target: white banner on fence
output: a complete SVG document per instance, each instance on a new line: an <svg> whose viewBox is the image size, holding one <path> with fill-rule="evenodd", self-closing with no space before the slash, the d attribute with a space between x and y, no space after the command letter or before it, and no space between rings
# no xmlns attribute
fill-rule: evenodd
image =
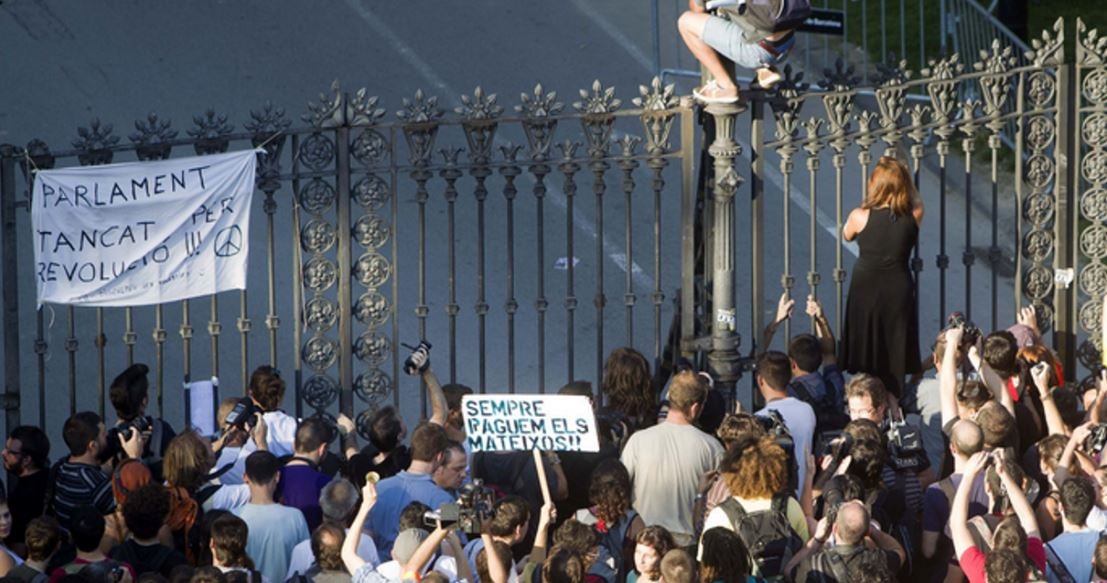
<svg viewBox="0 0 1107 583"><path fill-rule="evenodd" d="M38 304L51 303L104 307L146 305L179 300L246 287L250 211L255 177L256 149L219 155L38 171L32 196L32 220Z"/></svg>
<svg viewBox="0 0 1107 583"><path fill-rule="evenodd" d="M473 451L542 450L569 451L599 451L595 417L589 400L582 396L538 395L485 395L464 395L462 406L467 437Z"/></svg>

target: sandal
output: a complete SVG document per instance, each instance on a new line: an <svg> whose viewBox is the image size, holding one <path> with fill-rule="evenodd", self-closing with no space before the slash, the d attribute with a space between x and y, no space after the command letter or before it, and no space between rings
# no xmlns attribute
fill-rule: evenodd
<svg viewBox="0 0 1107 583"><path fill-rule="evenodd" d="M736 103L738 100L737 89L733 89L733 94L729 93L730 90L725 89L719 86L715 80L711 80L702 87L693 90L693 96L700 101L707 104L716 103L722 104L725 103Z"/></svg>
<svg viewBox="0 0 1107 583"><path fill-rule="evenodd" d="M767 68L758 69L755 85L769 92L785 78L777 71L775 69L766 67Z"/></svg>

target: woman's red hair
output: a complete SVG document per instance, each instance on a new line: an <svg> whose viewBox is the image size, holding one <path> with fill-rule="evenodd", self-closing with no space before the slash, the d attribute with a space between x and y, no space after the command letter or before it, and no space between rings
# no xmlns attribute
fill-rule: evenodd
<svg viewBox="0 0 1107 583"><path fill-rule="evenodd" d="M914 207L914 187L910 171L904 163L890 156L883 156L879 160L869 179L867 196L861 208L866 209L888 207L897 215L907 215L911 213Z"/></svg>

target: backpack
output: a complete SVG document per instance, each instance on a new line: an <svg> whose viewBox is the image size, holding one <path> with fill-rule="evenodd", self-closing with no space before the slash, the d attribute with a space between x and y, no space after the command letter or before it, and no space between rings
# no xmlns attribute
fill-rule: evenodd
<svg viewBox="0 0 1107 583"><path fill-rule="evenodd" d="M787 388L797 398L809 404L814 411L816 418L815 435L821 438L825 434L836 432L841 432L850 421L840 404L834 402L834 393L828 389L822 400L816 400L804 383L793 380L789 384Z"/></svg>
<svg viewBox="0 0 1107 583"><path fill-rule="evenodd" d="M767 409L764 413L756 416L766 430L766 434L774 439L777 444L784 450L788 458L788 479L783 490L790 493L798 491L799 487L798 479L799 473L799 468L795 451L795 441L780 412L773 409Z"/></svg>
<svg viewBox="0 0 1107 583"><path fill-rule="evenodd" d="M592 526L599 536L601 546L605 548L614 560L614 569L617 574L617 581L624 581L629 571L629 566L626 560L627 536L630 526L638 516L637 512L632 509L625 516L625 520L620 520L616 527L601 531L597 528L598 524Z"/></svg>
<svg viewBox="0 0 1107 583"><path fill-rule="evenodd" d="M737 15L738 19L745 20L758 31L773 33L799 28L811 14L811 0L716 0L708 3L707 8L724 7L727 11Z"/></svg>
<svg viewBox="0 0 1107 583"><path fill-rule="evenodd" d="M747 513L738 500L733 497L728 498L720 505L733 526L734 531L746 545L754 562L758 565L761 577L776 578L785 576L784 567L804 544L789 524L787 513L788 496L777 495L772 498L770 509Z"/></svg>

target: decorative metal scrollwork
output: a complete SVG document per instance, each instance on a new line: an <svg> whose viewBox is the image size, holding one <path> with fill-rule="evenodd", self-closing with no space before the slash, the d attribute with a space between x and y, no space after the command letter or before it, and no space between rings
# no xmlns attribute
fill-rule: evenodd
<svg viewBox="0 0 1107 583"><path fill-rule="evenodd" d="M353 237L362 247L374 249L382 247L387 244L391 236L391 230L390 223L386 220L379 216L373 215L364 215L357 220L353 228Z"/></svg>
<svg viewBox="0 0 1107 583"><path fill-rule="evenodd" d="M1107 190L1098 187L1089 190L1081 194L1080 203L1080 208L1082 217L1089 221L1103 222L1107 220Z"/></svg>
<svg viewBox="0 0 1107 583"><path fill-rule="evenodd" d="M366 165L371 165L382 161L387 157L389 150L388 140L379 132L373 129L365 129L360 132L351 144L351 156L360 162Z"/></svg>
<svg viewBox="0 0 1107 583"><path fill-rule="evenodd" d="M323 257L314 257L307 262L304 267L304 282L307 287L317 292L320 292L333 286L337 280L337 265L332 261Z"/></svg>
<svg viewBox="0 0 1107 583"><path fill-rule="evenodd" d="M1100 263L1091 263L1083 268L1078 279L1080 283L1080 289L1089 296L1094 297L1102 297L1107 290L1107 265Z"/></svg>
<svg viewBox="0 0 1107 583"><path fill-rule="evenodd" d="M331 223L320 219L312 219L302 228L300 237L304 249L313 253L324 253L333 247L337 240L335 228Z"/></svg>
<svg viewBox="0 0 1107 583"><path fill-rule="evenodd" d="M353 350L356 357L365 362L371 367L376 367L382 365L391 353L392 349L391 343L387 337L375 331L368 331L361 334L354 343Z"/></svg>
<svg viewBox="0 0 1107 583"><path fill-rule="evenodd" d="M302 141L298 154L299 159L309 170L318 171L323 170L333 163L335 154L335 144L331 138L319 132L314 132Z"/></svg>
<svg viewBox="0 0 1107 583"><path fill-rule="evenodd" d="M385 372L378 368L374 368L360 375L355 379L353 389L355 394L359 396L363 401L373 404L378 403L390 394L392 387L392 380Z"/></svg>
<svg viewBox="0 0 1107 583"><path fill-rule="evenodd" d="M354 277L364 286L370 288L376 288L385 284L391 276L391 264L384 256L374 252L368 252L361 255L354 264Z"/></svg>
<svg viewBox="0 0 1107 583"><path fill-rule="evenodd" d="M305 363L314 370L322 372L334 365L337 359L338 353L338 347L335 341L324 337L316 336L306 341L301 352L302 358Z"/></svg>
<svg viewBox="0 0 1107 583"><path fill-rule="evenodd" d="M304 317L305 321L310 328L317 332L323 332L334 327L337 321L337 310L335 304L331 301L321 296L315 296L306 302L304 308Z"/></svg>
<svg viewBox="0 0 1107 583"><path fill-rule="evenodd" d="M565 105L557 100L557 92L545 92L541 84L537 84L532 94L522 93L520 99L520 104L515 106L515 110L525 116L523 125L527 138L530 157L535 161L542 162L550 159L551 155L550 148L553 142L553 137L557 122L555 116L561 113Z"/></svg>
<svg viewBox="0 0 1107 583"><path fill-rule="evenodd" d="M109 164L113 158L112 148L118 144L119 140L118 136L113 135L113 126L109 124L101 124L100 119L93 119L90 123L88 128L84 127L78 127L78 138L72 142L73 147L78 150L78 159L81 166Z"/></svg>
<svg viewBox="0 0 1107 583"><path fill-rule="evenodd" d="M310 377L303 385L302 390L303 399L312 408L320 410L325 409L334 403L338 398L340 389L338 383L328 375L322 374Z"/></svg>
<svg viewBox="0 0 1107 583"><path fill-rule="evenodd" d="M387 297L374 290L370 290L360 296L354 306L353 311L355 317L362 323L371 328L379 327L385 324L391 316L391 306Z"/></svg>
<svg viewBox="0 0 1107 583"><path fill-rule="evenodd" d="M163 160L169 157L172 147L170 142L177 137L179 131L172 129L170 120L160 120L156 114L151 112L145 120L136 120L135 124L136 132L128 137L136 147L136 153L139 159L144 161L151 160Z"/></svg>
<svg viewBox="0 0 1107 583"><path fill-rule="evenodd" d="M373 211L377 210L385 206L389 201L391 197L390 187L383 179L374 174L369 174L358 181L354 186L352 190L352 196L354 201L361 206Z"/></svg>
<svg viewBox="0 0 1107 583"><path fill-rule="evenodd" d="M672 149L669 140L673 123L675 119L675 113L670 110L678 105L679 100L675 95L675 86L671 84L663 87L659 77L654 77L649 88L643 85L639 86L640 96L632 99L632 103L643 110L641 117L647 140L647 150L650 155L658 156Z"/></svg>
<svg viewBox="0 0 1107 583"><path fill-rule="evenodd" d="M227 152L230 141L229 136L234 132L234 125L228 122L228 117L224 114L218 114L212 109L208 109L201 115L197 115L193 117L194 128L187 130L188 135L195 139L194 150L199 155L204 155Z"/></svg>
<svg viewBox="0 0 1107 583"><path fill-rule="evenodd" d="M322 212L329 208L335 203L336 195L334 188L331 184L324 180L319 178L314 178L300 189L300 202L304 209L313 214L317 214Z"/></svg>

